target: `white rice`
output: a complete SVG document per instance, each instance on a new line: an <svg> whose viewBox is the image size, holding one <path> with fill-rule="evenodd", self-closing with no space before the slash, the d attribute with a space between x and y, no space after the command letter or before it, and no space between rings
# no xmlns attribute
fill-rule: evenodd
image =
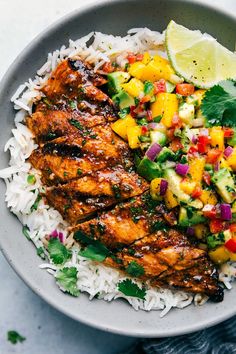
<svg viewBox="0 0 236 354"><path fill-rule="evenodd" d="M15 128L11 130L13 135L6 144L4 151L9 150L10 156L9 167L0 171L0 177L6 181L6 202L8 207L19 219L23 225L27 225L30 238L37 248L42 247L46 236L50 235L52 231L56 229L64 233L64 243L69 247L73 244L73 240L67 231L67 224L56 210L49 206L41 199L37 209L32 212L31 209L38 195L44 188L40 180L40 172L32 168L27 159L37 146L30 131L24 124L24 120L27 115L32 113L32 103L42 96L40 90L48 78L52 70L65 58L79 56L93 64L97 71L104 63L114 59L123 68L127 62L126 56L127 52L142 53L148 50L152 54L158 53L163 56L163 34L144 28L128 30L128 35L122 37L103 34L99 32L91 32L86 36L74 41L70 39L68 48L63 45L60 49L48 54L47 60L37 72L36 77L19 86L11 100L14 104L14 108L18 111L15 116ZM78 289L89 294L89 299L96 297L109 301L120 298L126 299L135 310L141 309L146 311L155 310L161 310L160 316L164 316L172 307L183 308L194 302L199 305L206 301L206 297L198 295L194 297L190 294L180 291L173 291L166 289L153 288L148 285L145 300L141 300L137 298L126 296L118 290L117 283L127 278L117 270L105 266L82 257L78 255L78 248L72 247L72 259L63 266L74 267L78 270ZM227 288L231 288L231 284L236 275L236 263L224 266L220 278ZM54 276L61 267L50 263L45 263L39 268L46 269ZM33 186L27 182L27 178L31 173L37 178ZM135 280L138 285L142 288L142 282ZM92 40L92 44L87 47L87 42Z"/></svg>

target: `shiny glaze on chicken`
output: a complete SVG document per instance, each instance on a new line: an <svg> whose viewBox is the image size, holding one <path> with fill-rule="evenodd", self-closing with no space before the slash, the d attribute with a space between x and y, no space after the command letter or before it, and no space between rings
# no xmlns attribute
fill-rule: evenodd
<svg viewBox="0 0 236 354"><path fill-rule="evenodd" d="M177 222L173 214L167 211L163 205L151 199L148 191L149 185L145 180L136 174L132 154L127 144L112 131L109 122L117 120L116 110L110 98L98 87L106 84L106 79L93 71L92 67L78 58L77 60L68 59L61 62L51 75L42 90L44 97L35 105L33 114L25 122L34 135L39 146L32 154L29 159L32 165L41 171L42 181L46 186L44 196L49 204L59 211L63 217L70 225L70 230L74 232L75 241L82 240L79 236L83 235L92 240L98 240L110 250L110 255L104 260L105 264L125 271L130 263L134 261L143 267L144 273L140 278L155 286L166 287L209 295L213 301L222 301L223 291L219 284L217 271L204 250L199 249L196 244L180 232L177 227Z"/></svg>

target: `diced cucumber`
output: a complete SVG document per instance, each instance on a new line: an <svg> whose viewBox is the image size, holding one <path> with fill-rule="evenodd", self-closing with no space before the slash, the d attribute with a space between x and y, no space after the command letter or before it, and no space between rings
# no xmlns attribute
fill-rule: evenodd
<svg viewBox="0 0 236 354"><path fill-rule="evenodd" d="M176 85L175 85L168 81L166 81L166 90L168 93L172 93L175 89Z"/></svg>
<svg viewBox="0 0 236 354"><path fill-rule="evenodd" d="M159 154L157 158L157 161L160 162L164 162L169 159L170 159L170 160L175 158L175 154L170 148L164 147L163 148Z"/></svg>
<svg viewBox="0 0 236 354"><path fill-rule="evenodd" d="M180 208L179 219L179 225L183 227L188 227L194 225L196 225L202 223L206 221L206 219L200 211L196 211L196 210L189 216L186 208L182 207Z"/></svg>
<svg viewBox="0 0 236 354"><path fill-rule="evenodd" d="M155 130L154 130L150 132L150 136L152 144L153 143L157 143L162 146L164 146L166 144L167 140L167 138L165 134L159 131Z"/></svg>
<svg viewBox="0 0 236 354"><path fill-rule="evenodd" d="M184 103L180 105L179 110L179 116L182 121L186 124L191 126L192 124L193 118L194 120L195 109L193 104Z"/></svg>
<svg viewBox="0 0 236 354"><path fill-rule="evenodd" d="M139 164L137 168L137 171L139 175L140 175L149 181L162 176L162 171L158 163L156 163L150 160L146 157L144 157Z"/></svg>
<svg viewBox="0 0 236 354"><path fill-rule="evenodd" d="M122 109L129 107L135 105L134 98L129 95L128 93L123 90L122 89L119 93L112 97L113 102L119 106L121 110Z"/></svg>
<svg viewBox="0 0 236 354"><path fill-rule="evenodd" d="M212 181L215 185L219 194L226 203L232 203L235 199L234 193L236 189L234 182L234 180L230 173L228 169L224 168L214 173L213 177L211 179Z"/></svg>
<svg viewBox="0 0 236 354"><path fill-rule="evenodd" d="M130 74L126 72L121 71L117 71L107 75L108 82L107 83L108 87L108 91L110 95L113 95L120 92L122 89L121 85L129 80L130 76Z"/></svg>

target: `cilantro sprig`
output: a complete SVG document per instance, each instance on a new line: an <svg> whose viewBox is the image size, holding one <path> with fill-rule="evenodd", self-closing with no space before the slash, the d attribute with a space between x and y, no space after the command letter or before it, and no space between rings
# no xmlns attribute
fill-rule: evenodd
<svg viewBox="0 0 236 354"><path fill-rule="evenodd" d="M70 258L71 254L71 252L67 250L67 248L56 238L52 238L49 240L48 247L48 251L50 258L53 262L55 264L63 264Z"/></svg>
<svg viewBox="0 0 236 354"><path fill-rule="evenodd" d="M225 80L215 85L205 93L201 106L201 110L203 114L207 119L206 124L209 126L216 125L223 126L236 127L236 81L232 80Z"/></svg>
<svg viewBox="0 0 236 354"><path fill-rule="evenodd" d="M79 297L79 290L77 286L77 284L78 276L77 278L78 273L77 269L74 267L64 267L57 272L56 277L55 275L58 285L61 287L67 292L73 296L77 297L78 295Z"/></svg>
<svg viewBox="0 0 236 354"><path fill-rule="evenodd" d="M124 294L124 295L138 298L144 300L145 300L146 293L146 289L145 288L141 288L130 279L126 279L118 283L118 290Z"/></svg>
<svg viewBox="0 0 236 354"><path fill-rule="evenodd" d="M140 277L140 276L144 275L145 272L143 266L142 266L135 261L131 261L126 269L127 273L131 275L132 276L136 277Z"/></svg>
<svg viewBox="0 0 236 354"><path fill-rule="evenodd" d="M12 330L7 332L7 337L8 341L9 341L13 344L17 344L19 342L21 343L27 339L21 335L16 331L14 330Z"/></svg>

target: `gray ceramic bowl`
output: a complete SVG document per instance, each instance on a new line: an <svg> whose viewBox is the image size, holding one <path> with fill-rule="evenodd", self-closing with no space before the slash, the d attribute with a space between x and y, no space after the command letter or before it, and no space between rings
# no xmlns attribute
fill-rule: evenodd
<svg viewBox="0 0 236 354"><path fill-rule="evenodd" d="M76 11L65 17L34 39L15 61L6 74L0 85L0 120L1 124L0 135L0 151L2 152L5 143L10 136L13 125L13 109L10 99L19 84L32 77L45 60L47 53L67 43L69 38L76 39L94 30L115 34L124 35L129 28L145 26L158 30L163 30L171 19L190 28L197 28L210 33L230 49L234 49L236 23L236 19L197 2L170 0L123 0L121 1L108 1L81 11ZM163 337L183 334L211 326L232 316L236 313L236 305L235 301L236 289L226 293L224 302L217 304L209 303L199 308L192 306L188 307L183 310L172 310L165 318L161 319L158 312L153 311L149 313L142 311L136 312L124 302L116 301L109 303L97 300L89 301L87 295L81 295L79 299L68 296L59 291L52 277L37 267L42 262L36 255L33 245L22 236L22 227L18 220L7 210L4 200L5 186L1 180L0 187L0 244L3 252L11 265L27 284L40 296L57 309L77 320L101 329L121 334L145 337ZM8 158L6 154L1 153L0 168L7 167Z"/></svg>

